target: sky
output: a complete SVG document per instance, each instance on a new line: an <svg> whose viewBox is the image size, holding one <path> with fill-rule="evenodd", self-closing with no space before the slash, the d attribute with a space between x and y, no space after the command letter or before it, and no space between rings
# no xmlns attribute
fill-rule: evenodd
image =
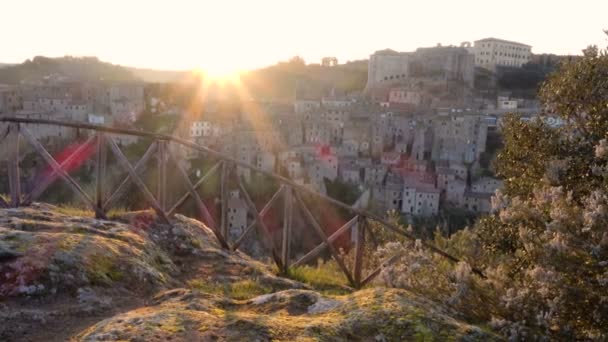
<svg viewBox="0 0 608 342"><path fill-rule="evenodd" d="M323 56L336 56L340 62L368 58L374 51L386 48L408 52L419 47L455 44L490 37L517 41L531 45L533 53L577 54L590 43L608 47L607 36L601 31L608 28L608 0L512 0L508 1L480 0L372 0L313 0L301 1L279 0L175 0L167 1L145 0L0 0L0 32L3 40L0 46L0 63L18 63L37 55L55 57L67 55L78 56L97 56L102 60L117 64L147 68L178 70L198 68L212 72L232 72L271 65L297 55L301 56L309 63L318 63Z"/></svg>

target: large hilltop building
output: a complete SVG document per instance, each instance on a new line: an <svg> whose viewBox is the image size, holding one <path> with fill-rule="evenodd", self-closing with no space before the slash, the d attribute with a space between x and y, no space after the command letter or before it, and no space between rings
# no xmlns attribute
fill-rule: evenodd
<svg viewBox="0 0 608 342"><path fill-rule="evenodd" d="M530 61L532 57L531 46L521 43L494 38L486 38L475 41L472 49L471 50L475 55L475 66L482 67L489 70L495 71L497 67L501 66L512 67L520 67Z"/></svg>
<svg viewBox="0 0 608 342"><path fill-rule="evenodd" d="M377 88L388 88L398 84L408 83L409 80L423 78L448 82L453 81L460 82L469 87L473 87L475 59L465 47L445 46L438 46L429 48L419 48L413 52L399 52L388 49L378 51L371 55L369 59L367 92Z"/></svg>

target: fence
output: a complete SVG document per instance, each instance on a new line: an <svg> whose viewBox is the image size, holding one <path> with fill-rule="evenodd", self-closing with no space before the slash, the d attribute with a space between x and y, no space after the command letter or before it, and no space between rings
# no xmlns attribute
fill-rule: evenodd
<svg viewBox="0 0 608 342"><path fill-rule="evenodd" d="M0 121L8 124L3 144L7 147L7 168L10 197L9 202L0 197L0 207L14 207L25 206L38 199L58 176L93 211L98 219L107 219L107 213L124 193L131 182L144 197L148 204L165 224L171 225L171 218L188 199L193 200L200 211L200 219L212 230L220 245L225 249L237 250L256 227L261 233L263 242L270 251L273 259L281 273L287 274L290 268L300 266L312 260L327 249L352 287L360 288L372 280L380 273L383 264L394 262L394 257L381 263L367 275L363 275L364 249L367 243L375 243L373 233L369 228L369 220L376 222L384 229L399 234L408 239L415 240L413 236L398 226L375 214L319 193L280 175L260 169L252 165L242 162L206 147L175 136L72 122L12 117L0 117ZM46 125L77 129L92 132L85 141L60 162L53 157L34 134L28 129L28 125ZM26 193L22 192L22 178L20 174L20 141L22 137L51 168L51 175L45 178ZM235 179L252 221L236 239L229 241L227 221L228 179ZM240 177L236 175L236 167L245 168L279 181L279 188L259 211ZM303 199L304 195L348 212L354 216L329 236ZM197 182L192 182L187 171L170 151L171 143L195 151L218 161ZM94 148L95 168L95 189L93 199L69 173L67 166L80 156L82 150ZM322 242L295 261L291 251L293 245L292 228L294 213L298 209L307 224ZM215 220L197 190L215 173L220 173L220 187L219 194L221 211L219 222ZM151 144L134 165L127 158L115 140L116 134L150 139ZM167 207L167 167L171 162L186 185L187 190L171 207ZM103 181L108 151L112 153L118 165L126 172L126 176L108 196L104 196L107 190ZM279 247L263 218L276 203L282 199L283 213ZM354 260L350 267L335 245L336 240L349 231L353 238ZM141 176L147 163L155 157L157 161L158 175L156 195L147 187ZM457 258L426 242L422 242L424 247L453 262L459 262ZM479 270L473 269L478 275L484 276Z"/></svg>

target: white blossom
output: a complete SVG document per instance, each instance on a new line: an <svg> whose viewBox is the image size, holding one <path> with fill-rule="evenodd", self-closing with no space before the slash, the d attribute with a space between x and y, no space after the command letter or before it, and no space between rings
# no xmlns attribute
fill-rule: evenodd
<svg viewBox="0 0 608 342"><path fill-rule="evenodd" d="M608 141L605 139L603 139L599 141L599 144L595 146L595 156L598 158L602 159L607 157L608 155Z"/></svg>

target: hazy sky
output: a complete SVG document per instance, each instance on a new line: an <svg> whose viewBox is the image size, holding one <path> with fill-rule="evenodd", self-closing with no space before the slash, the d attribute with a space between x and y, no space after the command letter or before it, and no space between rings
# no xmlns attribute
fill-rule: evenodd
<svg viewBox="0 0 608 342"><path fill-rule="evenodd" d="M486 37L496 37L531 44L535 53L545 52L578 54L582 48L592 43L605 47L608 43L601 29L608 29L608 0L506 0L502 1L484 0L369 0L310 0L302 1L276 0L202 0L196 1L174 0L169 1L109 0L0 0L0 35L0 62L21 62L33 56L94 55L105 61L130 66L171 69L201 68L218 70L245 69L268 65L299 54L308 62L318 62L322 56L336 56L341 61L366 58L376 50L386 48L407 51L422 46L457 44Z"/></svg>

